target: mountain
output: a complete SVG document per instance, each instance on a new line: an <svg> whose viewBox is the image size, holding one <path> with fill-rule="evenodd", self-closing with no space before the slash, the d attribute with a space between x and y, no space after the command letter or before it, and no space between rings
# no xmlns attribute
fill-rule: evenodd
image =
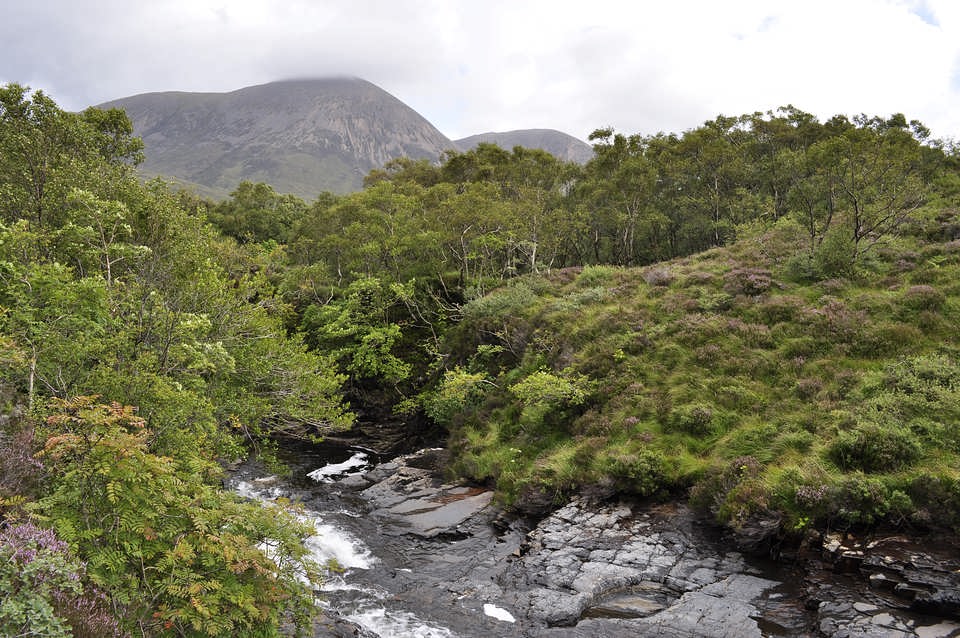
<svg viewBox="0 0 960 638"><path fill-rule="evenodd" d="M584 164L593 157L592 147L583 141L565 133L550 129L525 129L506 132L490 132L455 140L456 148L461 151L467 151L484 142L489 143L494 143L506 150L510 150L515 146L520 146L545 150L560 159Z"/></svg>
<svg viewBox="0 0 960 638"><path fill-rule="evenodd" d="M456 145L415 111L379 87L358 78L340 77L275 82L226 93L161 92L137 95L101 104L99 108L124 108L134 125L135 134L144 139L146 159L141 168L146 176L162 175L194 188L199 194L217 198L227 196L241 180L269 182L278 192L292 193L310 201L323 191L342 193L358 190L366 173L395 157L437 159L444 150L453 149Z"/></svg>
<svg viewBox="0 0 960 638"><path fill-rule="evenodd" d="M406 104L370 82L354 77L325 78L279 81L223 93L162 92L137 95L99 104L98 108L123 108L133 122L135 134L144 140L146 158L140 169L145 176L170 178L204 196L218 199L227 197L242 180L267 183L280 193L291 193L309 201L324 191L343 193L359 190L367 173L398 157L437 160L445 150L467 151L481 142L493 142L508 150L517 145L545 150L561 159L583 163L593 155L590 145L557 130L535 129L476 135L453 142Z"/></svg>

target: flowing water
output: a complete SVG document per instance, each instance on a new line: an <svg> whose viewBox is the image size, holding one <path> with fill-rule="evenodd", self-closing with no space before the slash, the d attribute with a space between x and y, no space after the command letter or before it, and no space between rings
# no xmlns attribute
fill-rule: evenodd
<svg viewBox="0 0 960 638"><path fill-rule="evenodd" d="M375 517L359 488L367 484L357 478L373 469L381 460L374 453L359 449L309 446L281 449L281 457L293 471L281 479L253 460L233 472L227 485L242 496L269 502L282 497L303 505L296 512L317 530L305 542L316 562L336 565L323 584L318 603L332 618L343 618L382 638L450 638L542 636L638 635L630 632L591 634L589 628L616 629L616 618L632 618L645 604L657 608L675 603L676 592L665 602L646 591L616 590L585 613L579 626L548 628L516 615L509 602L516 604L524 598L512 586L539 587L538 571L526 571L531 565L519 550L529 537L526 527L493 528L490 518L471 524L465 531L425 538L403 532ZM816 615L804 607L803 591L811 575L781 563L748 560L741 568L771 584L754 610L755 632L762 636L869 635L886 627L897 636L960 636L960 625L888 607L859 581L845 582L843 574L820 570L818 586L832 592L827 602L847 601L856 609L846 612L837 632L820 633L812 628L831 616ZM722 540L699 532L688 536L706 556L730 556ZM515 575L504 579L503 566L512 564L534 577L525 583ZM842 628L851 621L873 622L853 633ZM639 634L677 637L676 626L661 633ZM681 617L672 617L666 610L663 622L689 621ZM701 635L731 635L722 628ZM887 617L896 622L888 628Z"/></svg>
<svg viewBox="0 0 960 638"><path fill-rule="evenodd" d="M268 473L256 462L245 463L230 479L229 486L244 497L264 501L286 498L302 502L306 505L297 515L314 526L316 533L305 541L314 560L321 564L336 564L336 569L329 574L323 585L319 605L383 638L450 638L456 635L447 628L420 618L392 602L394 593L382 584L385 569L393 571L362 539L378 538L378 529L365 518L364 504L353 495L337 488L338 481L371 469L378 459L373 452L317 447L288 449L281 453L294 472L284 479Z"/></svg>

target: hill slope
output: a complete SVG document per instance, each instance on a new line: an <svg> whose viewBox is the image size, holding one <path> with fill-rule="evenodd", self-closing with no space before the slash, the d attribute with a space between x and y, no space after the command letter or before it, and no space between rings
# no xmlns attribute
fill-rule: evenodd
<svg viewBox="0 0 960 638"><path fill-rule="evenodd" d="M547 151L559 159L584 164L593 157L593 148L581 140L562 132L550 129L525 129L506 132L488 132L455 140L456 147L462 151L468 151L483 142L494 143L506 150L511 150L514 146L519 146Z"/></svg>
<svg viewBox="0 0 960 638"><path fill-rule="evenodd" d="M147 176L164 175L195 186L201 194L217 197L226 196L242 179L267 182L277 190L311 199L324 190L342 193L360 189L365 174L395 157L436 159L442 151L454 148L453 143L410 107L373 84L360 79L345 77L275 82L226 93L200 93L168 92L143 94L100 104L101 108L124 108L145 144L147 158L141 168Z"/></svg>
<svg viewBox="0 0 960 638"><path fill-rule="evenodd" d="M846 277L817 280L798 277L792 265L803 231L789 218L723 248L641 269L590 266L519 278L463 307L464 320L450 340L458 365L427 403L428 409L450 427L455 470L479 481L491 481L524 508L559 501L583 487L602 493L625 491L647 496L690 491L691 499L731 527L761 538L777 529L836 528L890 523L960 527L960 337L960 229L955 211L932 212Z"/></svg>

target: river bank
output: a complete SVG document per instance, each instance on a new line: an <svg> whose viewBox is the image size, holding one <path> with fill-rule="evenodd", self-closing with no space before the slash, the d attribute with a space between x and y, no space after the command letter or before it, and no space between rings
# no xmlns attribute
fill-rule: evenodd
<svg viewBox="0 0 960 638"><path fill-rule="evenodd" d="M686 506L611 500L576 499L539 521L510 520L496 507L489 489L443 482L440 472L444 462L443 450L428 450L380 463L371 454L356 450L310 454L301 450L292 457L293 476L283 479L266 475L254 462L244 465L231 480L240 493L260 498L286 497L303 505L305 516L313 516L319 533L309 541L318 559L334 558L343 570L321 592L327 620L317 628L316 636L530 637L645 636L791 636L925 638L960 636L957 554L947 547L923 547L903 537L854 538L829 535L813 538L789 561L764 560L738 552L718 528L701 521Z"/></svg>

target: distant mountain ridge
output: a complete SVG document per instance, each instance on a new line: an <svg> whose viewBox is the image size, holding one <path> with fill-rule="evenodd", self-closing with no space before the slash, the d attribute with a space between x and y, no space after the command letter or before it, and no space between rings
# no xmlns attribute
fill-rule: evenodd
<svg viewBox="0 0 960 638"><path fill-rule="evenodd" d="M408 105L368 81L352 77L327 78L279 81L223 93L160 92L136 95L100 104L99 108L124 108L133 123L135 134L143 138L146 158L140 169L147 176L161 176L179 182L204 196L223 199L243 180L269 183L280 193L291 193L310 201L323 191L344 193L361 189L364 175L395 157L436 160L447 150L467 150L482 141L493 141L508 150L517 145L543 149L563 159L586 161L592 152L587 144L558 131L541 130L489 133L453 142ZM576 141L588 150L577 155Z"/></svg>
<svg viewBox="0 0 960 638"><path fill-rule="evenodd" d="M506 132L489 132L454 140L458 150L467 151L482 143L494 143L507 150L511 150L514 146L541 149L550 153L559 159L584 164L593 157L593 148L581 140L565 133L551 129L524 129Z"/></svg>

